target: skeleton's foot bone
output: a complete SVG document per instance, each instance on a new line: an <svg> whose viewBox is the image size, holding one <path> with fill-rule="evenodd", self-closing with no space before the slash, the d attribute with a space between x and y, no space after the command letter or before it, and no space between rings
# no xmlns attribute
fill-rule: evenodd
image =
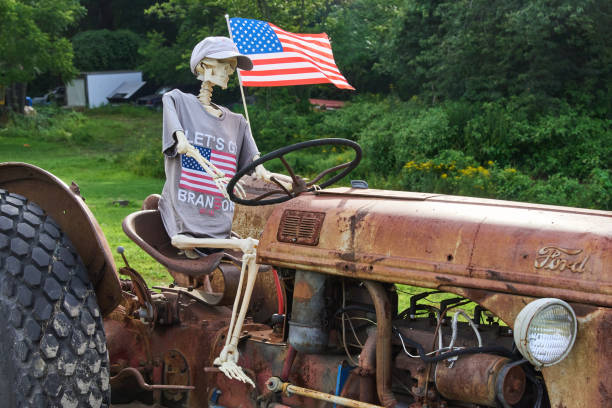
<svg viewBox="0 0 612 408"><path fill-rule="evenodd" d="M219 356L215 359L213 364L219 367L220 371L224 373L229 378L238 380L251 385L251 386L255 387L254 383L249 376L246 375L241 367L237 363L239 355L237 349L231 345L226 345L221 352Z"/></svg>
<svg viewBox="0 0 612 408"><path fill-rule="evenodd" d="M244 383L249 384L253 387L255 387L255 385L251 378L245 374L242 368L235 363L227 361L229 362L223 362L219 367L220 371L224 373L228 378L238 380Z"/></svg>

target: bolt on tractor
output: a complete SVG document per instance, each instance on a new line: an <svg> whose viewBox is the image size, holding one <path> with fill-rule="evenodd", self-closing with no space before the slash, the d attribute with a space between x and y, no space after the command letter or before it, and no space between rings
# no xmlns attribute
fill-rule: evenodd
<svg viewBox="0 0 612 408"><path fill-rule="evenodd" d="M329 168L309 180L296 175L285 156L301 152L302 143L267 154L236 174L227 187L236 207L231 241L168 237L157 208L158 195L144 199L143 208L122 221L126 235L168 271L170 284L150 287L120 247L123 262L116 266L109 244L81 195L45 170L23 163L0 163L0 398L4 407L106 407L110 406L201 407L401 407L424 408L477 407L610 407L612 403L612 212L433 194L369 189L364 181L349 187L327 188L354 168L362 156L357 143L332 138L315 144L354 150L352 161ZM249 176L256 165L280 158L292 181L292 187L264 183ZM196 259L185 258L180 248L223 248ZM235 197L232 187L241 179L247 198Z"/></svg>

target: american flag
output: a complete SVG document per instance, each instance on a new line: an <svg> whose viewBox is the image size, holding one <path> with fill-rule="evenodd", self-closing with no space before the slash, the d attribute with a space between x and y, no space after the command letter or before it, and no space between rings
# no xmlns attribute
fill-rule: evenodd
<svg viewBox="0 0 612 408"><path fill-rule="evenodd" d="M337 88L354 89L339 71L334 60L330 42L327 34L297 34L285 31L271 23L252 19L230 18L230 27L232 38L241 53L250 57L254 66L252 71L238 70L244 86L281 86L326 83L332 82Z"/></svg>
<svg viewBox="0 0 612 408"><path fill-rule="evenodd" d="M211 176L206 173L196 160L186 155L182 155L181 160L182 170L179 185L181 187L193 191L217 196L224 197L214 182ZM226 176L231 178L236 172L237 163L236 156L232 154L198 146L194 146L200 151L201 155L214 165L216 168L225 173Z"/></svg>

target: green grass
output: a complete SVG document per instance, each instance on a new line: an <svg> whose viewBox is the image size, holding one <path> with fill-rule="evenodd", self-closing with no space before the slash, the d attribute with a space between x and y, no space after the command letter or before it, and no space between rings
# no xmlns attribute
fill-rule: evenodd
<svg viewBox="0 0 612 408"><path fill-rule="evenodd" d="M138 150L143 142L161 143L161 113L130 107L107 107L84 112L75 122L62 119L66 114L58 111L41 112L40 116L51 116L51 130L45 126L43 118L28 120L24 123L9 124L6 128L0 129L0 161L19 161L36 165L52 173L69 185L73 180L79 185L82 195L101 226L114 255L117 266L122 266L123 262L114 249L118 246L125 246L129 263L142 274L150 285L170 282L171 278L164 268L156 264L148 255L129 240L122 230L121 221L130 213L140 209L143 201L149 194L161 192L164 180L155 178L136 175L130 167L130 154ZM68 131L69 135L56 131L52 125L57 122ZM124 208L112 202L126 200L130 203Z"/></svg>

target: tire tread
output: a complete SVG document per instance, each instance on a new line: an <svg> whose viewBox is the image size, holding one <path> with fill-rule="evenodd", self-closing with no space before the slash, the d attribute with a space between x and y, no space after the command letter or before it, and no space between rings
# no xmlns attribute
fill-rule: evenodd
<svg viewBox="0 0 612 408"><path fill-rule="evenodd" d="M0 330L4 346L11 349L13 373L0 373L0 381L11 381L16 407L108 407L110 401L108 357L102 320L93 289L84 266L74 247L57 223L36 204L19 195L0 189L0 313ZM0 371L6 371L4 366L0 366Z"/></svg>

